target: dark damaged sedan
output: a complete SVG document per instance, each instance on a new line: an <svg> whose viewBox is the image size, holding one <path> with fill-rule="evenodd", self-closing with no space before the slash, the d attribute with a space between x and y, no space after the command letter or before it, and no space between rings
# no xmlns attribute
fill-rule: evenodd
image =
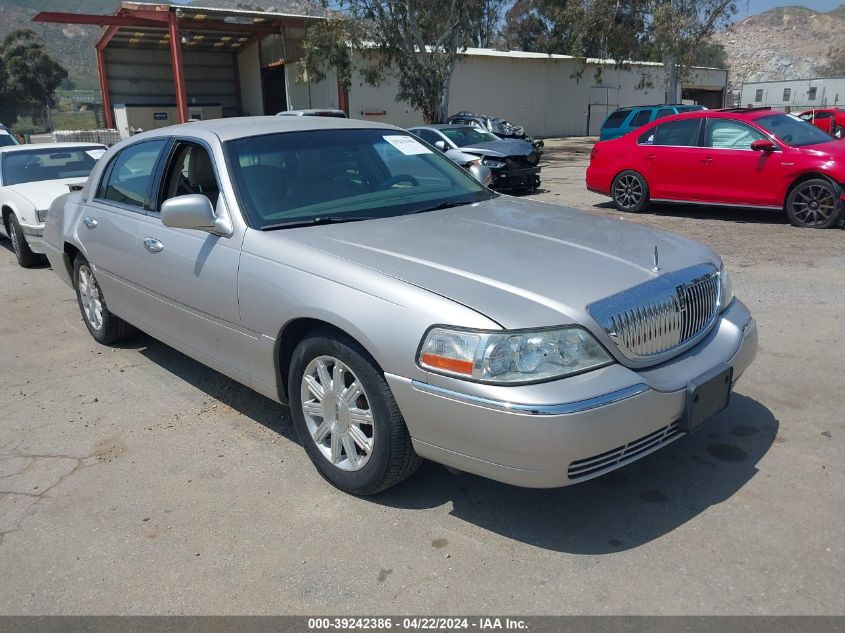
<svg viewBox="0 0 845 633"><path fill-rule="evenodd" d="M491 133L470 125L454 125L442 124L415 127L408 130L444 153L454 162L466 168L475 165L483 165L491 169L493 179L490 186L495 189L534 189L540 185L540 154L532 144L524 141L512 139L502 139Z"/></svg>

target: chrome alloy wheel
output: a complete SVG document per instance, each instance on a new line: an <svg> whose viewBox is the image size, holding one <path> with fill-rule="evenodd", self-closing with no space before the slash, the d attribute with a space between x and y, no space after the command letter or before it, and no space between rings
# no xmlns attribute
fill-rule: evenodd
<svg viewBox="0 0 845 633"><path fill-rule="evenodd" d="M630 175L626 175L618 179L614 191L614 195L615 199L620 206L627 209L634 207L640 202L643 196L643 189L642 184L636 176Z"/></svg>
<svg viewBox="0 0 845 633"><path fill-rule="evenodd" d="M83 264L79 269L78 276L78 286L79 294L85 318L94 330L99 331L103 325L103 306L99 290L92 272L87 264Z"/></svg>
<svg viewBox="0 0 845 633"><path fill-rule="evenodd" d="M827 223L837 211L837 202L833 193L826 187L814 184L810 184L799 189L796 193L793 204L793 214L799 221L807 226L821 225Z"/></svg>
<svg viewBox="0 0 845 633"><path fill-rule="evenodd" d="M319 356L310 362L304 371L301 383L301 395L302 409L307 429L321 453L331 464L344 471L357 471L364 467L372 455L375 439L375 429L372 410L366 393L361 383L349 367L339 360L330 356Z"/></svg>

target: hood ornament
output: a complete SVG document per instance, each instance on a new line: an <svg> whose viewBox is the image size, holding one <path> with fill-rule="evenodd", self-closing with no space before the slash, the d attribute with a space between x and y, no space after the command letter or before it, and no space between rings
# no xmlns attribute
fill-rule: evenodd
<svg viewBox="0 0 845 633"><path fill-rule="evenodd" d="M659 246L655 245L653 253L653 265L651 270L656 273L662 269L659 265L659 254L658 247Z"/></svg>

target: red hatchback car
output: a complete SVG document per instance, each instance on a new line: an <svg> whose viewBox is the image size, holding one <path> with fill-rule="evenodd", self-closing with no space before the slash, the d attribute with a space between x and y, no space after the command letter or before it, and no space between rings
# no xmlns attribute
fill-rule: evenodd
<svg viewBox="0 0 845 633"><path fill-rule="evenodd" d="M845 205L845 144L796 116L764 108L697 111L667 117L617 139L599 142L594 146L586 175L587 189L611 197L619 210L641 212L652 201L784 209L792 223L800 227L826 228L836 224Z"/></svg>
<svg viewBox="0 0 845 633"><path fill-rule="evenodd" d="M803 112L798 116L835 137L841 139L845 134L845 111L837 108L827 108L823 109L816 109Z"/></svg>

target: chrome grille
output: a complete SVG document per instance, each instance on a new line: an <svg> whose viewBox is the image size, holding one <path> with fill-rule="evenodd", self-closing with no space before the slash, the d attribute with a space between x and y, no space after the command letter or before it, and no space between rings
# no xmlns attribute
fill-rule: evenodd
<svg viewBox="0 0 845 633"><path fill-rule="evenodd" d="M629 463L676 439L684 433L679 428L677 422L673 422L665 427L638 439L612 450L584 459L572 462L567 470L569 479L576 480L594 477Z"/></svg>
<svg viewBox="0 0 845 633"><path fill-rule="evenodd" d="M673 353L679 348L703 335L715 321L718 314L720 297L720 281L718 271L711 265L703 265L662 276L589 306L588 310L615 343L623 355L632 360L656 361Z"/></svg>

